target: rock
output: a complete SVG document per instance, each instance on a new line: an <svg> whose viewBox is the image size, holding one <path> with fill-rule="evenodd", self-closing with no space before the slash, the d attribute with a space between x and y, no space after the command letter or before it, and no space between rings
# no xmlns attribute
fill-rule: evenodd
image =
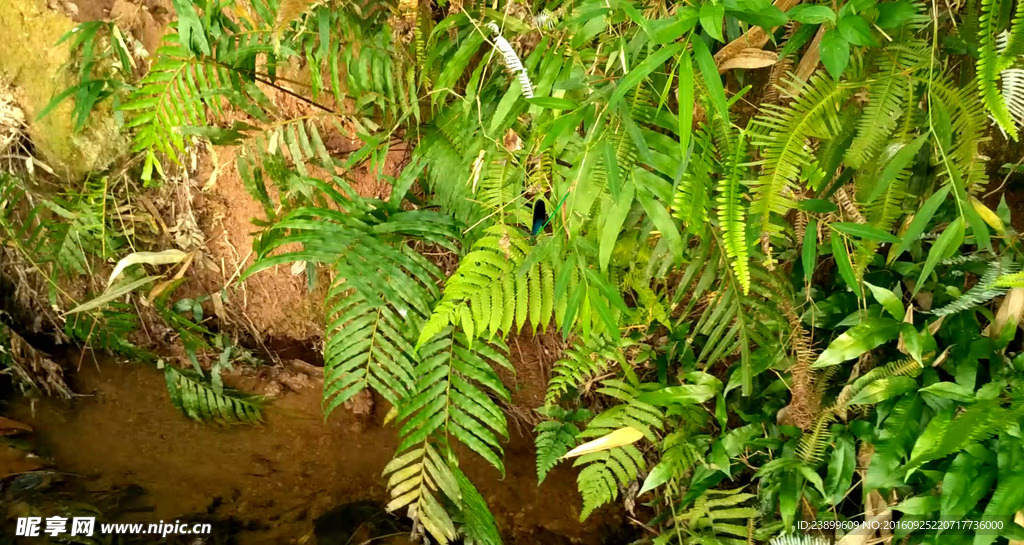
<svg viewBox="0 0 1024 545"><path fill-rule="evenodd" d="M75 134L71 129L72 102L68 99L43 119L35 118L55 96L77 82L68 67L70 39L59 46L53 45L75 25L65 13L60 0L54 0L57 10L48 9L47 0L19 0L15 1L0 1L0 43L4 44L4 54L0 56L0 70L16 88L15 98L24 111L29 124L27 130L37 155L61 176L79 178L90 172L104 170L129 147L127 135L122 134L107 104L93 111L85 129Z"/></svg>

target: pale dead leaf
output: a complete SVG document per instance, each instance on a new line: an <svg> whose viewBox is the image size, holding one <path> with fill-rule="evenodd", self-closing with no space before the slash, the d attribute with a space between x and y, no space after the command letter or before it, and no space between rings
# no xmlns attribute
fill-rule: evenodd
<svg viewBox="0 0 1024 545"><path fill-rule="evenodd" d="M1012 288L1004 298L993 320L986 330L983 334L994 338L999 336L1008 323L1019 324L1024 313L1024 288Z"/></svg>
<svg viewBox="0 0 1024 545"><path fill-rule="evenodd" d="M189 268L193 261L195 254L194 252L189 252L176 273L171 279L157 283L150 292L147 298L142 301L148 306L148 301L152 301L159 296L176 281L182 278Z"/></svg>
<svg viewBox="0 0 1024 545"><path fill-rule="evenodd" d="M909 355L906 349L904 336L902 330L901 330L898 341L897 350L905 355ZM913 304L909 304L906 309L904 318L903 322L906 323L913 324Z"/></svg>
<svg viewBox="0 0 1024 545"><path fill-rule="evenodd" d="M484 159L486 154L485 150L480 150L478 156L474 161L470 175L472 191L474 194L476 191L476 187L483 169Z"/></svg>
<svg viewBox="0 0 1024 545"><path fill-rule="evenodd" d="M722 61L717 67L720 74L732 69L755 69L767 67L773 65L778 62L778 53L755 48L747 48L740 51L735 55Z"/></svg>
<svg viewBox="0 0 1024 545"><path fill-rule="evenodd" d="M503 146L510 152L514 152L522 149L522 142L520 138L513 129L509 128L503 139Z"/></svg>
<svg viewBox="0 0 1024 545"><path fill-rule="evenodd" d="M123 258L118 262L110 276L107 283L108 288L112 285L117 278L127 267L137 264L162 265L179 263L183 261L189 254L180 250L174 249L170 249L158 252L136 252Z"/></svg>
<svg viewBox="0 0 1024 545"><path fill-rule="evenodd" d="M1022 510L1017 512L1014 518L1014 522L1018 525L1024 527L1024 510ZM1008 545L1024 545L1024 541L1020 540L1010 540Z"/></svg>
<svg viewBox="0 0 1024 545"><path fill-rule="evenodd" d="M603 436L578 446L570 451L561 458L565 459L606 450L626 445L631 444L643 438L643 433L631 427L623 427Z"/></svg>

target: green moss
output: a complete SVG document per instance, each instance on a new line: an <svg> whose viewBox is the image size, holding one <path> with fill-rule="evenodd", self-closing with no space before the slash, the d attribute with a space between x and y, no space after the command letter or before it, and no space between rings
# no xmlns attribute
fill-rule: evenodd
<svg viewBox="0 0 1024 545"><path fill-rule="evenodd" d="M36 120L36 114L44 108L54 96L76 82L66 66L69 56L67 43L54 47L57 40L74 26L74 22L65 16L46 7L45 0L0 1L0 43L4 51L0 55L0 69L18 89L18 101L25 111L29 122L29 132L38 155L61 174L73 178L78 178L89 172L106 169L126 148L128 141L118 128L108 108L100 108L92 113L88 127L76 134L72 132L70 117L72 105L68 100L44 119Z"/></svg>

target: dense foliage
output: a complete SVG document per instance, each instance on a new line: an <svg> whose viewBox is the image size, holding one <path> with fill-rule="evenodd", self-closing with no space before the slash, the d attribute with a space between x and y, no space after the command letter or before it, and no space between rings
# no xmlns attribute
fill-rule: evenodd
<svg viewBox="0 0 1024 545"><path fill-rule="evenodd" d="M986 150L1015 141L1024 118L1024 1L983 0L957 4L862 0L822 4L727 0L682 5L616 0L399 3L210 0L176 3L179 21L142 80L123 85L101 74L76 101L116 96L144 160L140 178L152 184L195 144L236 145L239 171L267 213L255 248L259 261L245 276L291 260L317 264L333 279L326 301L324 409L329 412L368 387L393 404L402 441L386 472L393 510L404 510L437 542L500 543L500 532L455 454L471 451L500 469L508 425L501 405L510 399L497 368L513 369L505 339L524 334L559 334L568 346L552 373L536 436L539 479L569 455L577 469L584 518L611 501L646 505L648 543L750 543L797 531L797 521L974 519L999 522L1003 530L896 530L909 543L986 543L1024 535L1012 520L1024 507L1024 361L1017 332L1024 304L1023 258L1008 206L982 198L994 171ZM378 167L399 140L412 144L411 157L384 200L360 196L352 187L347 172L362 161ZM324 144L328 132L352 130L366 145L345 158L332 155ZM281 93L300 99L309 112L298 117L279 110L268 95ZM430 257L439 254L458 257L454 269Z"/></svg>

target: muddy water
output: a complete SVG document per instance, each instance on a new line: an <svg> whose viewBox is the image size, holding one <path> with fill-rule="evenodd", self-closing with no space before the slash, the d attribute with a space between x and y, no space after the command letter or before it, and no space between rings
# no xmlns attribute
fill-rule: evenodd
<svg viewBox="0 0 1024 545"><path fill-rule="evenodd" d="M381 474L397 443L394 428L380 426L383 414L357 416L341 409L324 421L317 388L282 394L267 410L265 427L212 427L188 421L170 404L161 372L148 366L103 363L93 366L87 357L72 384L82 396L70 402L17 400L4 412L36 429L31 439L39 452L59 471L75 474L89 490L100 491L132 485L145 490L140 499L148 512L127 515L130 520L152 522L203 514L214 520L238 521L232 535L240 543L318 543L314 529L316 518L335 509L332 515L321 519L321 526L328 525L340 506L354 502L383 502L386 496ZM580 507L573 471L565 466L553 472L542 485L537 486L531 441L513 429L511 441L506 446L506 475L504 480L482 460L467 456L464 469L490 503L507 544L624 543L621 517L610 509L594 514L584 525L578 522ZM321 531L319 542L327 542Z"/></svg>

